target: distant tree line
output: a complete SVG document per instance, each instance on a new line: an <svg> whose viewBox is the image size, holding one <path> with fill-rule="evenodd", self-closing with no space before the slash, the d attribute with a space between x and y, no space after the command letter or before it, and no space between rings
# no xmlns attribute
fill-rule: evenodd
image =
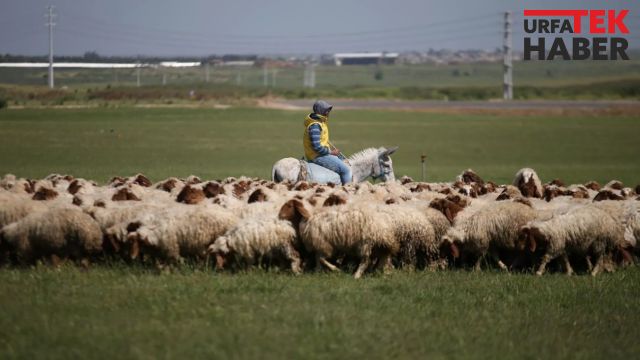
<svg viewBox="0 0 640 360"><path fill-rule="evenodd" d="M198 61L205 62L228 61L250 60L254 61L258 59L258 55L236 55L232 54L226 55L212 55L203 57L187 56L171 56L106 56L98 54L96 51L89 51L80 56L54 56L55 62L89 62L112 63L133 63L137 62L148 63L158 63L164 61L175 61L194 62ZM8 54L0 54L0 62L48 62L48 55L38 55L32 56Z"/></svg>

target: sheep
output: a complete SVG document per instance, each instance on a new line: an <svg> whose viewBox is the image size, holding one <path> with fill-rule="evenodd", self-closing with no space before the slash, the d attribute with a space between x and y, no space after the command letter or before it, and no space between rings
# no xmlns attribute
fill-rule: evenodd
<svg viewBox="0 0 640 360"><path fill-rule="evenodd" d="M617 247L623 246L623 227L611 216L605 211L593 205L589 205L573 209L566 213L545 221L534 220L521 227L519 245L521 249L527 248L532 253L541 248L543 255L535 275L543 275L549 262L555 258L562 257L566 273L570 275L573 271L567 255L574 253L586 256L593 276L597 275L603 265L605 254L609 253ZM595 267L591 265L590 257L595 258Z"/></svg>
<svg viewBox="0 0 640 360"><path fill-rule="evenodd" d="M317 270L323 265L334 271L339 269L335 266L327 260L337 255L354 255L358 257L360 262L354 274L355 279L360 278L371 264L377 259L377 266L384 266L390 257L398 251L398 242L395 241L391 218L388 214L377 211L376 207L363 202L355 206L349 204L326 207L310 216L308 212L297 209L303 219L300 223L300 232L302 242L308 252L315 254Z"/></svg>
<svg viewBox="0 0 640 360"><path fill-rule="evenodd" d="M289 221L273 218L251 218L242 220L224 234L216 239L208 248L209 253L215 255L217 268L222 270L229 256L248 265L254 265L257 259L260 263L263 257L273 257L284 256L290 263L291 271L295 274L302 273L300 256L294 246L296 238L296 232Z"/></svg>
<svg viewBox="0 0 640 360"><path fill-rule="evenodd" d="M25 217L32 213L43 211L47 209L47 205L39 201L34 201L17 194L7 192L0 194L0 227L2 227Z"/></svg>
<svg viewBox="0 0 640 360"><path fill-rule="evenodd" d="M481 259L488 253L497 263L502 270L508 270L508 266L499 258L499 253L502 249L513 253L516 249L520 227L536 218L536 211L529 206L516 202L493 202L484 206L472 215L466 218L456 220L454 225L443 238L443 242L448 243L451 247L451 251L454 258L458 257L460 251L464 251L465 255L470 255L476 257L474 270L480 270Z"/></svg>
<svg viewBox="0 0 640 360"><path fill-rule="evenodd" d="M382 205L376 208L378 212L386 213L391 219L391 224L395 238L399 246L399 250L395 261L399 267L423 268L435 265L434 261L438 256L438 246L434 227L427 217L416 208L411 206L392 204L394 205Z"/></svg>
<svg viewBox="0 0 640 360"><path fill-rule="evenodd" d="M541 198L543 193L541 182L537 174L534 169L528 168L522 168L517 172L513 181L513 186L519 187L518 188L524 197L532 197Z"/></svg>
<svg viewBox="0 0 640 360"><path fill-rule="evenodd" d="M54 208L44 211L33 213L14 223L7 225L0 230L0 238L2 243L14 253L19 263L29 264L40 258L49 256L54 264L57 263L56 257L69 257L76 260L82 260L86 266L88 258L101 252L102 246L102 233L98 224L88 215L78 209L68 208Z"/></svg>
<svg viewBox="0 0 640 360"><path fill-rule="evenodd" d="M178 263L184 257L200 259L206 257L208 246L214 242L216 238L223 234L237 222L237 217L229 211L217 205L196 206L180 205L176 204L172 207L166 208L160 211L144 215L136 220L141 224L135 231L128 233L127 240L131 248L138 248L143 252L147 252L159 262L166 262L172 264ZM133 258L137 258L137 251L134 251Z"/></svg>

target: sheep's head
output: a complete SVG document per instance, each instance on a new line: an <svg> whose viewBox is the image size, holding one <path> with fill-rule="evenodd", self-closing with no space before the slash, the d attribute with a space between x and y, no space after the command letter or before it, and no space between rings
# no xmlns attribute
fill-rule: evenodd
<svg viewBox="0 0 640 360"><path fill-rule="evenodd" d="M126 237L126 245L123 249L126 254L132 261L138 258L144 248L153 246L151 244L157 244L157 239L154 234L147 229L141 227L132 232L129 232Z"/></svg>
<svg viewBox="0 0 640 360"><path fill-rule="evenodd" d="M201 189L195 188L187 184L179 193L176 199L177 202L188 204L197 204L205 199L205 192Z"/></svg>
<svg viewBox="0 0 640 360"><path fill-rule="evenodd" d="M137 174L134 179L133 182L134 183L144 187L149 187L153 184L152 183L147 177L142 174Z"/></svg>
<svg viewBox="0 0 640 360"><path fill-rule="evenodd" d="M452 225L455 218L458 213L463 210L463 207L449 200L440 198L441 199L435 199L431 202L429 206L443 213Z"/></svg>
<svg viewBox="0 0 640 360"><path fill-rule="evenodd" d="M226 263L228 257L231 251L228 245L228 240L225 236L221 236L212 244L208 248L208 253L215 255L216 261L216 270L223 270Z"/></svg>
<svg viewBox="0 0 640 360"><path fill-rule="evenodd" d="M55 190L47 188L48 187L40 187L34 194L32 198L33 200L37 200L44 201L54 199L58 194Z"/></svg>
<svg viewBox="0 0 640 360"><path fill-rule="evenodd" d="M334 193L335 194L332 194L324 201L323 206L324 207L334 206L339 205L343 205L347 203L347 199L339 195Z"/></svg>
<svg viewBox="0 0 640 360"><path fill-rule="evenodd" d="M594 202L606 200L624 200L624 197L613 192L612 190L608 189L603 189L595 196L593 200Z"/></svg>
<svg viewBox="0 0 640 360"><path fill-rule="evenodd" d="M256 189L253 193L252 192L248 199L248 203L260 202L264 202L268 201L267 196L264 191L260 188Z"/></svg>
<svg viewBox="0 0 640 360"><path fill-rule="evenodd" d="M207 198L211 198L221 194L225 194L225 190L223 186L216 182L209 181L203 188L204 193Z"/></svg>
<svg viewBox="0 0 640 360"><path fill-rule="evenodd" d="M536 251L540 247L547 244L548 242L547 238L537 226L532 224L528 224L521 227L520 230L518 240L518 248L522 251L527 250L532 253Z"/></svg>
<svg viewBox="0 0 640 360"><path fill-rule="evenodd" d="M450 255L452 258L456 259L460 257L460 252L461 248L464 243L465 236L465 232L461 229L457 228L450 228L442 238L442 243L440 249L440 251L446 255Z"/></svg>
<svg viewBox="0 0 640 360"><path fill-rule="evenodd" d="M549 203L552 199L557 197L567 195L566 190L556 185L548 185L544 187L543 198Z"/></svg>
<svg viewBox="0 0 640 360"><path fill-rule="evenodd" d="M518 185L518 187L524 197L533 197L540 198L541 196L537 187L535 183L534 178L533 176L530 176L528 180L525 183L524 179L521 179Z"/></svg>
<svg viewBox="0 0 640 360"><path fill-rule="evenodd" d="M311 215L304 205L304 203L299 200L295 199L291 199L284 204L279 211L278 218L284 220L290 221L295 229L298 231L300 223L305 220L309 219Z"/></svg>
<svg viewBox="0 0 640 360"><path fill-rule="evenodd" d="M121 187L112 197L112 201L140 201L141 199L133 193L129 187Z"/></svg>

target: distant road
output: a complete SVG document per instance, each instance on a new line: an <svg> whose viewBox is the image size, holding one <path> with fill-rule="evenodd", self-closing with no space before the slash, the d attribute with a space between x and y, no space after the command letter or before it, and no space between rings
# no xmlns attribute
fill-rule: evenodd
<svg viewBox="0 0 640 360"><path fill-rule="evenodd" d="M545 100L524 101L520 100L508 101L448 101L426 100L413 101L403 100L368 99L328 99L326 100L337 108L346 109L383 109L406 110L500 110L571 110L601 110L612 109L635 110L640 111L640 101L631 100L613 101L595 101ZM296 100L286 100L278 99L262 104L267 107L290 109L304 109L311 108L313 101L308 99Z"/></svg>

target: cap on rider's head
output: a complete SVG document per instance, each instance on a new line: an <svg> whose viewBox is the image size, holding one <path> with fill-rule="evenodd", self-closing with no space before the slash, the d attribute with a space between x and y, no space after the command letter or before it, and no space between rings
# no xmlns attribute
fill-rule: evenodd
<svg viewBox="0 0 640 360"><path fill-rule="evenodd" d="M329 113L332 109L333 106L323 100L319 100L314 103L313 108L313 112L317 114L325 116L329 114Z"/></svg>

